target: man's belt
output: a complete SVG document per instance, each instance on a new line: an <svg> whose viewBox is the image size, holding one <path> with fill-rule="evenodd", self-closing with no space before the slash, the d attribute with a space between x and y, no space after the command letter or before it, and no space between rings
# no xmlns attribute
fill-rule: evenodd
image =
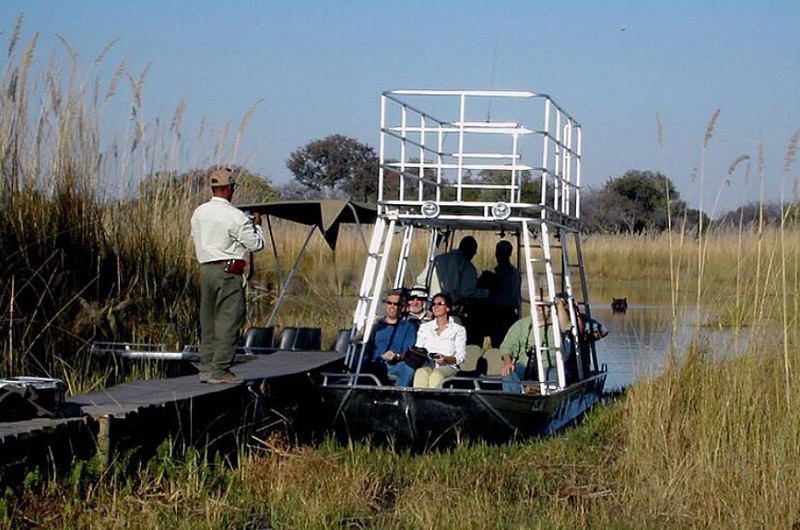
<svg viewBox="0 0 800 530"><path fill-rule="evenodd" d="M247 264L247 260L233 259L231 260L219 260L206 263L208 264L222 266L224 266L225 273L226 272L239 275L243 274Z"/></svg>

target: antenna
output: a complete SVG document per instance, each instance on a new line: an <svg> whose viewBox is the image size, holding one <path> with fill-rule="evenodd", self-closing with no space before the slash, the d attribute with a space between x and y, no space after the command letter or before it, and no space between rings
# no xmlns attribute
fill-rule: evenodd
<svg viewBox="0 0 800 530"><path fill-rule="evenodd" d="M490 89L494 90L496 68L498 47L499 37L499 31L496 30L492 68L490 82ZM489 98L488 105L486 120L487 123L491 121L491 107L493 98Z"/></svg>

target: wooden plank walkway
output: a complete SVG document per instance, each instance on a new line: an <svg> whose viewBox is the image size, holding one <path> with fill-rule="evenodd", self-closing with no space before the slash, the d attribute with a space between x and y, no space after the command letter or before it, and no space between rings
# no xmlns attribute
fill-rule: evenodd
<svg viewBox="0 0 800 530"><path fill-rule="evenodd" d="M111 414L117 416L145 407L214 394L227 391L233 386L228 384L201 384L196 375L186 376L164 379L131 382L114 387L66 399L70 403L77 404L86 415L99 416ZM252 360L234 366L232 372L241 377L249 384L258 383L316 370L343 359L343 356L335 352L298 352L278 351L268 355L254 355Z"/></svg>
<svg viewBox="0 0 800 530"><path fill-rule="evenodd" d="M302 352L278 351L268 355L255 355L252 360L233 366L232 371L246 381L241 384L202 384L195 375L163 379L132 382L82 395L66 397L65 407L75 412L74 417L54 419L34 419L15 422L0 423L0 485L18 479L35 466L54 468L97 455L107 465L122 451L143 451L142 460L166 439L193 446L221 445L221 440L235 438L237 445L273 408L291 406L315 391L309 373L334 369L341 364L344 356L335 352Z"/></svg>

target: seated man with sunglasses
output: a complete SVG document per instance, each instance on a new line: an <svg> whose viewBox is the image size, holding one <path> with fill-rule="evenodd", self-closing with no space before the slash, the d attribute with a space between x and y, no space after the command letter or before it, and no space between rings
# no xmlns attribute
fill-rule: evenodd
<svg viewBox="0 0 800 530"><path fill-rule="evenodd" d="M395 386L402 387L411 386L415 370L403 361L405 353L416 341L417 327L412 323L402 317L406 302L402 289L394 289L387 292L384 300L385 308L385 314L374 326L371 340L367 351L367 355L362 362L362 372L372 373L385 382L389 376L396 376Z"/></svg>

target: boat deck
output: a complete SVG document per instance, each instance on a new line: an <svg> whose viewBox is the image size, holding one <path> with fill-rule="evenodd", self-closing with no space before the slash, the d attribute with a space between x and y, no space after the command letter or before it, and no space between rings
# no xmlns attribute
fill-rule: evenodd
<svg viewBox="0 0 800 530"><path fill-rule="evenodd" d="M151 451L167 439L188 445L209 446L234 437L238 442L267 418L271 411L295 404L303 395L306 386L313 389L308 373L332 369L343 361L343 355L335 352L316 352L278 351L269 355L257 355L251 360L234 366L232 371L246 381L241 384L203 384L193 375L172 378L132 382L82 395L68 396L62 409L69 417L51 419L39 418L0 424L0 481L6 482L37 465L55 467L82 458L100 457L101 463L107 465L122 451Z"/></svg>

